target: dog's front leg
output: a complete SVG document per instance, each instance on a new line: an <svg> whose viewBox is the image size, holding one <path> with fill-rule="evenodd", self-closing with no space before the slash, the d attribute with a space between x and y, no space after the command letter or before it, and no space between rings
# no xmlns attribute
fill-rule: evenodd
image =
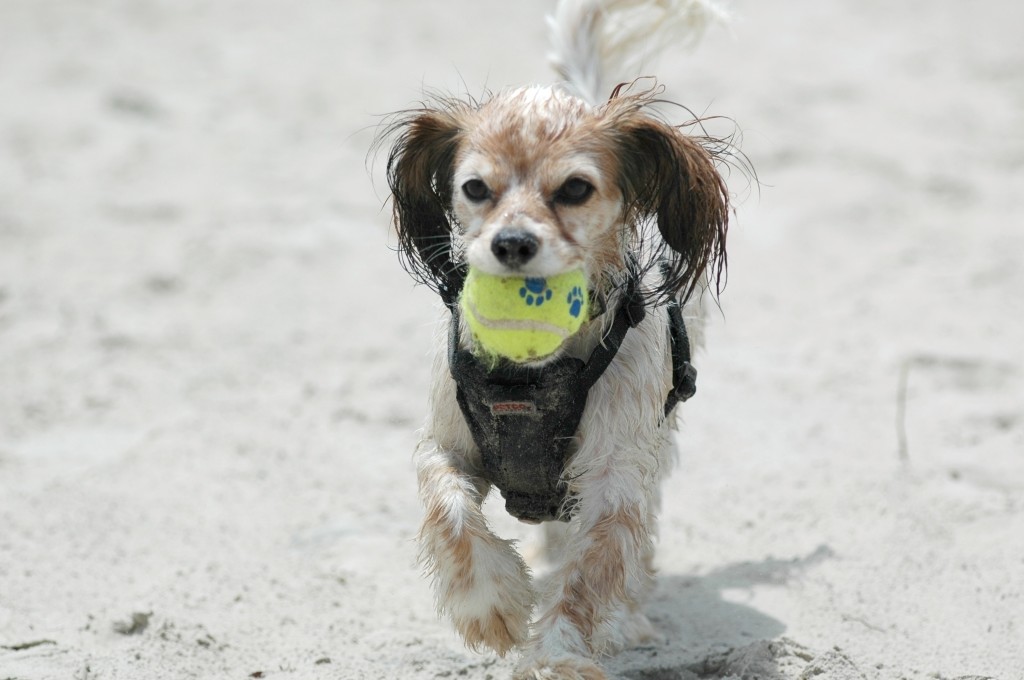
<svg viewBox="0 0 1024 680"><path fill-rule="evenodd" d="M485 646L502 655L527 639L534 598L528 569L510 541L500 539L489 530L481 510L481 503L487 489L486 482L465 472L459 465L461 458L441 448L433 441L425 441L417 454L419 489L426 510L420 534L421 559L432 577L439 611L448 615L468 646L475 649Z"/></svg>
<svg viewBox="0 0 1024 680"><path fill-rule="evenodd" d="M608 456L575 479L572 486L579 500L571 532L565 547L565 562L553 573L545 601L545 610L537 622L534 634L518 667L516 677L525 680L593 680L606 678L604 673L591 659L653 637L654 631L641 610L652 585L653 537L656 507L656 473L645 475L645 463L653 465L656 455L626 447Z"/></svg>

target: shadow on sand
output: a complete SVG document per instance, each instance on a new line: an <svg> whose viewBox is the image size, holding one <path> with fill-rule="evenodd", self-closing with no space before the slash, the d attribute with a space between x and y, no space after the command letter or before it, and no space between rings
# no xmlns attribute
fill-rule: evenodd
<svg viewBox="0 0 1024 680"><path fill-rule="evenodd" d="M828 547L821 546L807 556L786 560L776 559L732 564L700 576L661 573L646 613L664 639L660 642L628 650L608 661L606 667L614 677L636 680L686 680L735 676L767 680L794 677L793 669L805 667L815 657L801 646L780 636L786 631L785 623L741 603L725 598L726 591L740 591L761 585L784 584L808 568L834 555Z"/></svg>

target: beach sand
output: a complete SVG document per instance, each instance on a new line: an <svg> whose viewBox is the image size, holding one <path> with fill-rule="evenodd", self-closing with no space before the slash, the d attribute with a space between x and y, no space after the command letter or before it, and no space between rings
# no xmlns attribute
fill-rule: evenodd
<svg viewBox="0 0 1024 680"><path fill-rule="evenodd" d="M468 651L436 610L415 558L419 508L411 456L424 415L437 299L407 277L394 254L381 156L367 155L382 115L417 104L426 89L472 93L553 80L545 61L548 2L489 3L346 0L3 0L0 4L0 680L505 678L516 660ZM698 364L699 394L684 406L680 463L665 487L655 596L647 611L664 640L605 661L610 676L632 680L1024 678L1024 39L1024 4L1007 2L828 0L812 3L735 1L732 27L712 29L694 52L670 51L652 67L670 98L739 132L760 184L735 171L728 179L738 208L729 238L729 276ZM532 553L537 538L488 501L494 527Z"/></svg>

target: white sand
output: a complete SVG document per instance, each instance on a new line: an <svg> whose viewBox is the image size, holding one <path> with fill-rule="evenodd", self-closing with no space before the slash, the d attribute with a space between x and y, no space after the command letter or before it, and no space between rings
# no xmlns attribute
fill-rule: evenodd
<svg viewBox="0 0 1024 680"><path fill-rule="evenodd" d="M0 5L0 680L150 678L503 678L515 661L470 653L434 613L428 586L414 564L418 508L410 456L424 411L434 299L410 283L390 250L380 161L371 181L364 162L378 115L411 105L426 86L472 91L548 80L542 18L550 3L380 2L369 0L1 0ZM741 677L838 679L1024 677L1024 47L1020 2L829 0L811 3L738 1L734 32L714 31L694 55L670 54L657 69L671 97L698 111L733 117L764 185L759 193L734 173L739 210L730 241L730 280L700 368L699 394L686 408L680 469L670 481L661 529L658 595L648 610L666 641L608 661L613 676L641 680ZM495 525L508 535L530 537L495 506Z"/></svg>

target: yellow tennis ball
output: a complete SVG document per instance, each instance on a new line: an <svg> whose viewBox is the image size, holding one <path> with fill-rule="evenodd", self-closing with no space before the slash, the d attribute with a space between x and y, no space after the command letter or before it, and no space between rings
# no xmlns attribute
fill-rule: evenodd
<svg viewBox="0 0 1024 680"><path fill-rule="evenodd" d="M460 299L460 305L480 353L507 358L517 362L525 362L543 358L555 352L588 319L588 289L583 271L577 270L550 277L505 277L490 275L470 267Z"/></svg>

